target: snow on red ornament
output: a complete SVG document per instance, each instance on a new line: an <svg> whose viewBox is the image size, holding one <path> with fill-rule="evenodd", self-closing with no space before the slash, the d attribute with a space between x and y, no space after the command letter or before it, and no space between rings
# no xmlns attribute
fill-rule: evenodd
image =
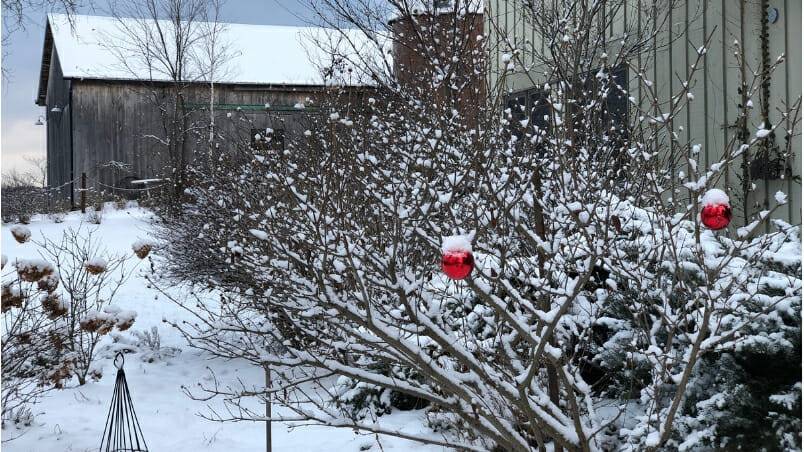
<svg viewBox="0 0 804 452"><path fill-rule="evenodd" d="M444 237L442 244L442 258L441 267L446 276L454 280L462 280L469 276L474 267L474 259L471 244L471 235L457 235L455 236Z"/></svg>
<svg viewBox="0 0 804 452"><path fill-rule="evenodd" d="M728 195L720 189L711 189L704 194L702 201L703 207L700 216L701 220L705 227L714 230L719 230L727 227L732 217L732 213L729 201Z"/></svg>

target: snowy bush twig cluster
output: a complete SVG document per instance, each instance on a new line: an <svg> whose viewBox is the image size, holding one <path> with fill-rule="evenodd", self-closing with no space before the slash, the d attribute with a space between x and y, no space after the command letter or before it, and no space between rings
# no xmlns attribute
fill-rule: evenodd
<svg viewBox="0 0 804 452"><path fill-rule="evenodd" d="M800 229L778 221L764 234L775 207L746 219L745 226L716 233L703 227L698 213L706 193L720 183L728 167L763 142L760 134L745 143L733 139L716 163L701 166L699 144L679 142L671 120L694 99L692 82L705 57L705 41L678 91L663 99L633 58L660 29L659 22L635 25L621 41L610 43L598 29L613 19L606 2L560 2L557 8L531 6L536 26L549 45L513 48L505 56L513 65L535 62L529 69L547 81L534 113L513 104L500 115L506 77L496 85L477 82L489 69L483 42L466 29L471 5L459 1L450 15L420 10L414 2L391 0L391 12L370 1L325 0L316 7L333 23L372 32L392 18L409 21L402 37L391 29L374 43L385 52L389 35L427 61L416 68L394 67L357 49L340 56L376 85L359 95L344 89L321 101L322 116L311 116L308 130L281 152L234 147L197 165L183 214L166 213L163 218L169 281L182 278L200 290L179 301L194 318L176 325L192 345L222 357L244 359L275 373L272 387L206 385L191 393L198 398L222 396L229 411L209 415L217 420L266 419L245 400L273 398L296 414L271 420L301 420L392 435L469 450L633 450L684 449L743 441L730 434L722 401L734 394L749 370L736 366L734 378L717 380L718 365L764 347L788 354L800 346ZM443 237L472 235L477 269L465 282L449 282L437 269ZM777 429L766 440L793 447L801 441L790 435L800 401L800 378L761 403L778 404ZM436 437L386 429L372 417L399 407L426 409ZM627 116L611 108L611 98L627 99ZM630 88L613 74L628 66ZM467 114L466 100L483 101ZM642 87L638 99L631 94L635 84ZM205 287L219 294L214 303Z"/></svg>
<svg viewBox="0 0 804 452"><path fill-rule="evenodd" d="M40 394L52 388L63 388L75 376L79 385L85 384L89 378L100 379L100 370L95 366L96 348L102 337L114 329L121 331L128 329L133 323L137 313L118 309L112 304L118 291L130 274L126 266L127 257L110 255L104 251L94 232L78 229L67 229L59 242L47 238L27 245L36 247L41 259L16 259L3 274L2 299L3 325L2 340L3 374L3 420L13 419L16 411L33 403ZM32 234L27 227L18 225L11 228L12 235L20 242L29 242ZM4 254L2 263L5 268L7 259Z"/></svg>

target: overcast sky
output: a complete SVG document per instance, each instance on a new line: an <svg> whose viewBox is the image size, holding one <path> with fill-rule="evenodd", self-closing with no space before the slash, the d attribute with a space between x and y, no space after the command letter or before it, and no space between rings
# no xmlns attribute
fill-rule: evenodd
<svg viewBox="0 0 804 452"><path fill-rule="evenodd" d="M12 34L10 42L3 52L2 66L7 75L3 80L2 85L0 120L1 125L0 148L2 155L2 169L4 173L13 168L26 172L30 167L23 157L27 155L32 156L44 156L46 148L45 136L46 126L37 126L35 123L39 115L44 115L44 108L35 105L44 35L46 10L28 10L25 29ZM311 17L305 6L305 0L228 0L223 9L223 20L227 22L257 24L294 25L303 23L302 17ZM95 9L84 8L81 12L103 14ZM94 3L102 6L103 0L98 0Z"/></svg>

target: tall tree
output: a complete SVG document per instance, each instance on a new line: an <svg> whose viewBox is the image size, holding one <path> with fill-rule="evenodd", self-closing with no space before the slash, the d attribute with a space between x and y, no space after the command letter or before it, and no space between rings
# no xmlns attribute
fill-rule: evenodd
<svg viewBox="0 0 804 452"><path fill-rule="evenodd" d="M214 132L214 82L225 74L225 63L230 54L224 38L225 25L219 21L221 4L219 0L142 0L111 2L110 11L117 24L117 31L110 36L106 46L118 56L118 61L135 79L142 82L141 93L147 97L154 110L158 112L161 124L160 133L148 136L160 144L161 158L165 164L161 176L171 181L173 190L167 205L173 205L173 201L182 194L187 183L187 168L192 158L196 132L209 130L210 137ZM190 104L204 99L202 88L208 84L209 115L205 121Z"/></svg>

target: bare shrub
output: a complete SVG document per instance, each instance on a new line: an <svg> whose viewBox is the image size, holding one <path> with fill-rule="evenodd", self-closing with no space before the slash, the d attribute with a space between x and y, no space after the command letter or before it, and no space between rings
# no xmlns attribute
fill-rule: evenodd
<svg viewBox="0 0 804 452"><path fill-rule="evenodd" d="M29 278L23 280L18 272L10 269L3 274L2 298L2 314L3 328L1 341L3 382L2 389L2 420L4 425L8 420L16 424L30 419L30 404L34 403L45 391L62 386L64 380L61 374L54 374L52 370L71 366L71 361L60 344L64 342L65 330L60 321L64 314L60 304L56 306L52 301L55 294L51 291L39 289L33 275L42 273L29 273Z"/></svg>
<svg viewBox="0 0 804 452"><path fill-rule="evenodd" d="M3 201L0 207L0 214L3 222L18 222L24 224L28 224L34 214L42 214L61 213L69 210L69 195L67 191L69 187L61 189L53 189L46 187L40 173L22 173L13 171L3 174L2 189L2 197Z"/></svg>
<svg viewBox="0 0 804 452"><path fill-rule="evenodd" d="M63 318L66 331L64 347L68 350L73 358L71 373L76 376L80 385L85 384L92 368L96 347L103 337L115 328L121 331L130 328L136 315L133 311L124 311L114 307L114 300L121 287L130 276L133 269L128 267L128 256L108 253L93 230L80 227L67 229L59 241L47 239L36 243L41 254L58 269L60 293L67 307L67 311Z"/></svg>
<svg viewBox="0 0 804 452"><path fill-rule="evenodd" d="M250 152L233 146L200 168L182 217L166 217L163 231L169 267L166 283L181 279L212 290L214 304L202 290L177 301L195 320L174 324L193 345L223 358L241 359L271 371L279 384L257 391L251 386L200 385L193 395L200 399L221 396L229 410L209 416L219 420L264 420L250 399L277 401L293 415L273 415L272 421L299 420L391 435L467 450L674 450L689 438L718 442L696 409L714 409L719 395L704 393L705 381L718 382L718 369L704 361L765 341L769 330L779 338L773 345L790 353L800 324L801 281L798 228L776 221L771 233L760 234L778 205L751 218L745 227L716 233L703 227L699 213L705 194L722 182L723 170L762 144L763 133L744 144L732 139L716 162L703 162L696 143L678 143L671 121L693 99L691 83L706 54L707 40L697 45L691 65L675 92L660 96L635 60L669 17L645 4L658 21L630 23L629 39L610 41L605 31L615 15L607 2L529 2L536 30L549 45L503 49L505 62L544 72L543 97L532 112L515 103L497 109L507 95L505 81L478 89L481 113L473 118L462 109L471 97L459 94L488 74L483 48L467 53L480 39L465 30L464 14L422 13L418 2L391 1L385 10L370 1L325 0L315 3L332 23L362 29L385 52L388 17L409 19L407 38L393 42L427 58L424 71L389 70L374 54L332 51L339 60L371 75L377 89L366 99L335 88L303 138L292 141L287 150ZM389 429L373 419L389 410L384 398L393 391L421 401L443 438ZM471 238L476 267L466 280L450 281L439 270L442 240L458 235ZM615 97L627 103L628 114L620 115L610 102ZM617 75L622 65L629 66L628 84ZM786 322L776 322L778 308L785 311ZM690 396L704 404L684 406ZM788 260L785 271L768 272ZM797 118L798 104L787 113Z"/></svg>
<svg viewBox="0 0 804 452"><path fill-rule="evenodd" d="M126 266L128 257L113 255L105 251L94 232L78 229L67 229L60 241L46 239L26 245L36 247L43 259L16 259L9 268L3 255L2 310L3 321L2 344L2 420L18 423L41 394L55 388L64 388L74 376L80 385L85 384L88 378L100 378L101 374L94 364L97 346L101 339L113 330L124 331L132 326L136 316L135 312L122 310L113 305L115 296L130 274ZM30 237L29 233L24 235L27 242Z"/></svg>

